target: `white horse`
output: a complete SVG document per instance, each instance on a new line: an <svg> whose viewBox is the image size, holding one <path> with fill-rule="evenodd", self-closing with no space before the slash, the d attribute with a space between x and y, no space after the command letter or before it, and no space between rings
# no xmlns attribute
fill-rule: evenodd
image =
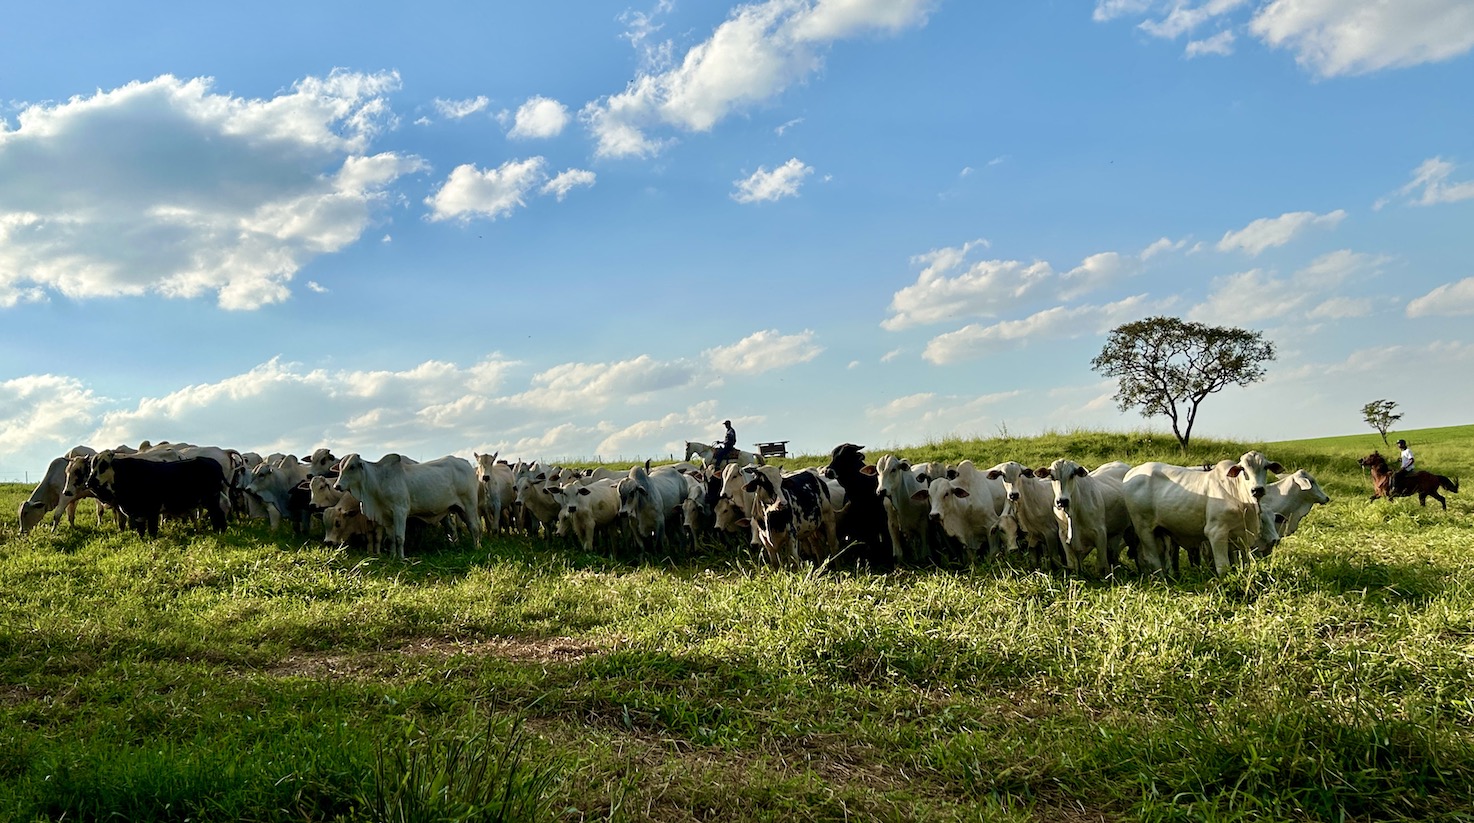
<svg viewBox="0 0 1474 823"><path fill-rule="evenodd" d="M685 460L689 461L694 456L699 456L707 467L713 467L713 457L716 447L707 443L692 441L685 441ZM723 463L728 464L734 463L740 467L754 465L765 465L763 458L758 454L734 448L735 458L729 458Z"/></svg>

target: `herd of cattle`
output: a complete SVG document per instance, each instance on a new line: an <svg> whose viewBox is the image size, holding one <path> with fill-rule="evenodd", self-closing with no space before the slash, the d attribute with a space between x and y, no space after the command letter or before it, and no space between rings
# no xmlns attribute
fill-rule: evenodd
<svg viewBox="0 0 1474 823"><path fill-rule="evenodd" d="M1133 467L1118 461L1089 470L1066 458L1039 469L1008 461L980 470L972 462L912 464L889 453L870 465L860 445L837 445L827 467L790 471L743 460L716 471L704 462L634 466L626 472L562 468L475 455L475 462L452 456L421 463L394 453L375 461L318 448L306 461L291 455L259 455L214 447L143 443L140 449L78 447L56 460L18 514L23 535L52 513L52 529L85 498L96 498L99 522L110 507L120 525L156 536L161 516L190 517L204 511L216 531L225 530L231 516L266 519L274 530L285 520L299 533L315 530L318 518L327 543L403 555L410 521L436 525L457 539L511 531L575 538L585 550L665 552L720 536L736 537L776 565L821 564L844 553L877 569L905 562L967 562L1004 553L1025 553L1039 566L1084 571L1092 554L1096 574L1108 574L1125 548L1140 571L1176 571L1181 549L1194 564L1206 548L1216 573L1272 550L1326 494L1304 469L1290 473L1255 450L1214 465L1187 467L1151 462ZM1270 484L1268 473L1285 475Z"/></svg>

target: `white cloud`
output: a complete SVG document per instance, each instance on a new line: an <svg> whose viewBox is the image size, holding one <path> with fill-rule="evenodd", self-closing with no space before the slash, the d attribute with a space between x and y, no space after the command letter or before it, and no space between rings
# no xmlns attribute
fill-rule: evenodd
<svg viewBox="0 0 1474 823"><path fill-rule="evenodd" d="M1225 56L1231 55L1234 50L1235 37L1232 31L1224 30L1208 38L1190 41L1185 48L1184 54L1188 59L1206 55Z"/></svg>
<svg viewBox="0 0 1474 823"><path fill-rule="evenodd" d="M633 359L609 363L569 363L556 366L534 375L531 388L507 399L508 404L549 411L596 410L615 404L630 404L639 402L658 392L689 385L698 377L694 364L681 361L658 361L645 354Z"/></svg>
<svg viewBox="0 0 1474 823"><path fill-rule="evenodd" d="M1291 50L1297 62L1323 77L1365 73L1387 68L1410 66L1454 58L1474 48L1474 6L1463 0L1305 0L1273 0L1256 10L1248 29L1270 46Z"/></svg>
<svg viewBox="0 0 1474 823"><path fill-rule="evenodd" d="M813 168L804 164L796 158L792 158L784 164L770 171L763 166L747 178L734 181L736 189L730 196L739 203L770 202L786 197L797 196L799 188L806 177L813 173Z"/></svg>
<svg viewBox="0 0 1474 823"><path fill-rule="evenodd" d="M1221 28L1213 37L1189 42L1187 55L1227 53L1235 29L1242 28L1270 47L1290 50L1298 64L1322 78L1367 73L1388 68L1405 67L1455 58L1474 48L1474 7L1465 0L1277 0L1254 4L1246 0L1207 0L1194 6L1187 0L1098 0L1092 16L1098 23L1124 17L1145 16L1138 29L1157 38L1175 39L1211 24Z"/></svg>
<svg viewBox="0 0 1474 823"><path fill-rule="evenodd" d="M611 432L598 443L596 449L599 454L633 455L655 451L662 455L674 454L678 460L684 456L684 441L709 442L713 432L721 429L715 401L703 401L682 411L669 413L659 418L636 421ZM748 418L739 417L733 418L735 429L750 423L762 422L761 416Z"/></svg>
<svg viewBox="0 0 1474 823"><path fill-rule="evenodd" d="M565 198L569 191L578 186L593 186L596 181L596 175L591 171L579 169L569 169L562 172L542 186L541 193L546 194L554 194L559 202Z"/></svg>
<svg viewBox="0 0 1474 823"><path fill-rule="evenodd" d="M1174 242L1164 236L1150 244L1138 254L1138 258L1144 262L1166 252L1183 250L1187 243L1187 238Z"/></svg>
<svg viewBox="0 0 1474 823"><path fill-rule="evenodd" d="M1474 179L1451 183L1447 181L1456 167L1439 156L1427 159L1414 170L1412 180L1397 191L1395 196L1379 199L1373 208L1380 209L1396 197L1406 198L1411 204L1425 206L1456 202L1474 198ZM1422 194L1414 196L1420 189Z"/></svg>
<svg viewBox="0 0 1474 823"><path fill-rule="evenodd" d="M916 442L918 438L938 438L952 435L963 436L976 436L984 433L984 426L992 422L1000 407L1023 396L1023 391L1014 390L975 396L943 395L927 392L897 398L881 406L867 408L865 412L868 418L883 423L881 434L900 442Z"/></svg>
<svg viewBox="0 0 1474 823"><path fill-rule="evenodd" d="M651 128L666 127L689 132L707 132L728 115L771 99L792 85L820 70L823 51L830 43L871 32L892 33L925 23L930 0L768 0L737 7L708 39L690 48L679 61L648 57L651 70L640 73L623 91L585 106L580 116L597 138L599 157L651 156L669 141L647 136ZM641 17L641 35L630 39L639 47L649 30L648 18Z"/></svg>
<svg viewBox="0 0 1474 823"><path fill-rule="evenodd" d="M550 138L559 135L568 123L570 116L566 107L560 101L535 95L520 106L515 115L514 125L508 133L509 137L520 139Z"/></svg>
<svg viewBox="0 0 1474 823"><path fill-rule="evenodd" d="M1286 278L1277 277L1273 272L1257 269L1214 279L1209 297L1205 302L1191 308L1187 314L1188 319L1200 322L1238 326L1285 318L1333 319L1362 316L1371 308L1367 299L1354 299L1341 293L1351 282L1372 277L1387 260L1383 257L1342 250L1323 255Z"/></svg>
<svg viewBox="0 0 1474 823"><path fill-rule="evenodd" d="M1114 252L1101 252L1085 258L1080 265L1062 275L1059 296L1064 299L1071 299L1100 288L1105 285L1123 280L1141 271L1142 256L1124 256Z"/></svg>
<svg viewBox="0 0 1474 823"><path fill-rule="evenodd" d="M182 80L167 75L59 103L33 104L21 110L16 130L0 129L0 306L35 298L38 289L76 299L152 293L190 299L212 293L224 309L252 309L289 298L288 282L308 261L356 242L386 204L388 187L399 177L426 168L418 157L368 152L373 139L395 123L386 98L401 82L394 73L368 74L335 71L326 78L306 78L271 99L243 99L213 92L210 78Z"/></svg>
<svg viewBox="0 0 1474 823"><path fill-rule="evenodd" d="M971 324L956 331L940 335L929 342L922 356L930 362L940 365L980 358L1028 340L1044 337L1063 337L1068 338L1101 333L1118 324L1150 313L1154 309L1145 295L1136 295L1105 305L1060 306L1038 312L1021 320L1006 321L990 325Z"/></svg>
<svg viewBox="0 0 1474 823"><path fill-rule="evenodd" d="M882 327L892 331L969 316L993 316L1015 305L1039 286L1054 276L1054 270L1045 262L1024 263L1019 261L985 260L968 264L967 258L972 249L987 248L987 241L977 240L959 246L937 249L914 257L912 262L923 266L916 283L895 292L889 307L891 316L881 323Z"/></svg>
<svg viewBox="0 0 1474 823"><path fill-rule="evenodd" d="M0 381L0 454L12 454L28 450L41 450L52 457L59 456L78 443L78 433L93 425L103 400L75 379L47 374L22 377ZM44 468L44 463L33 468Z"/></svg>
<svg viewBox="0 0 1474 823"><path fill-rule="evenodd" d="M792 335L782 335L776 330L764 330L755 333L730 346L713 348L705 351L703 355L708 358L712 369L719 374L731 373L753 375L809 361L817 357L825 349L814 342L815 334L811 329Z"/></svg>
<svg viewBox="0 0 1474 823"><path fill-rule="evenodd" d="M1411 318L1434 316L1465 316L1474 315L1474 276L1456 282L1440 285L1428 293L1409 302L1406 308L1406 315Z"/></svg>
<svg viewBox="0 0 1474 823"><path fill-rule="evenodd" d="M791 119L780 125L775 128L775 134L781 137L791 128L805 121L804 118L800 117Z"/></svg>
<svg viewBox="0 0 1474 823"><path fill-rule="evenodd" d="M1346 216L1346 212L1340 209L1320 216L1312 212L1298 212L1286 213L1276 218L1265 218L1257 219L1241 230L1227 232L1217 245L1219 251L1243 250L1254 257L1268 248L1286 245L1296 235L1313 226L1324 226L1335 228Z"/></svg>
<svg viewBox="0 0 1474 823"><path fill-rule="evenodd" d="M458 100L450 100L435 98L432 103L436 111L441 117L451 119L460 119L485 110L489 104L489 99L485 96L478 96L472 99Z"/></svg>
<svg viewBox="0 0 1474 823"><path fill-rule="evenodd" d="M544 157L538 156L522 160L508 160L496 169L481 170L472 164L464 164L455 168L439 190L424 200L431 209L430 219L437 221L455 218L467 220L473 217L485 217L493 220L508 216L516 209L525 206L525 196L547 179Z"/></svg>

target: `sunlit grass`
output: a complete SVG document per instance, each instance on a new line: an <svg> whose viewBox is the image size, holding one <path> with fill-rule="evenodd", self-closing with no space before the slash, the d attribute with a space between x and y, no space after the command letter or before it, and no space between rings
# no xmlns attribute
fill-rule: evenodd
<svg viewBox="0 0 1474 823"><path fill-rule="evenodd" d="M1185 457L1169 436L1090 432L933 443L897 451L915 460L1046 463L1065 453L1082 461L1211 461L1257 447L1290 468L1307 467L1332 495L1266 562L1216 578L1194 569L1171 581L1123 573L1104 583L988 563L971 572L908 568L883 576L840 565L822 571L776 572L726 550L635 565L520 536L473 547L425 542L404 563L237 525L220 537L176 522L155 542L89 524L17 538L13 513L30 489L0 485L0 819L269 820L462 819L1467 820L1474 802L1474 507L1467 494L1451 495L1448 512L1407 500L1367 502L1369 484L1354 460L1381 444L1371 430L1363 437L1267 444L1198 441ZM1405 433L1429 470L1466 475L1474 464L1474 427ZM826 455L787 460L791 466L825 463Z"/></svg>

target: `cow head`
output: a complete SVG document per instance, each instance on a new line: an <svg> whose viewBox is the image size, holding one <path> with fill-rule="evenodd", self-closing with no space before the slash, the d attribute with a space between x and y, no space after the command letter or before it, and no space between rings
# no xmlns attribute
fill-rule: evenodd
<svg viewBox="0 0 1474 823"><path fill-rule="evenodd" d="M1055 507L1062 512L1068 512L1073 492L1075 478L1085 477L1089 474L1083 467L1071 460L1062 458L1057 460L1049 467L1036 470L1035 476L1051 480L1055 499Z"/></svg>
<svg viewBox="0 0 1474 823"><path fill-rule="evenodd" d="M365 462L358 453L351 453L341 461L339 475L333 486L334 490L342 492L351 491L356 488L360 488L365 470Z"/></svg>
<svg viewBox="0 0 1474 823"><path fill-rule="evenodd" d="M1285 471L1279 463L1269 461L1266 456L1257 451L1243 453L1238 462L1228 467L1226 474L1230 478L1236 479L1241 487L1247 491L1248 495L1257 500L1263 497L1267 480L1267 473L1272 472L1277 474Z"/></svg>
<svg viewBox="0 0 1474 823"><path fill-rule="evenodd" d="M86 485L88 488L112 491L115 480L115 454L111 449L101 451L91 459Z"/></svg>
<svg viewBox="0 0 1474 823"><path fill-rule="evenodd" d="M848 443L844 443L834 448L831 453L831 460L825 469L834 471L837 479L847 477L851 477L865 468L865 460L863 452L864 446Z"/></svg>

